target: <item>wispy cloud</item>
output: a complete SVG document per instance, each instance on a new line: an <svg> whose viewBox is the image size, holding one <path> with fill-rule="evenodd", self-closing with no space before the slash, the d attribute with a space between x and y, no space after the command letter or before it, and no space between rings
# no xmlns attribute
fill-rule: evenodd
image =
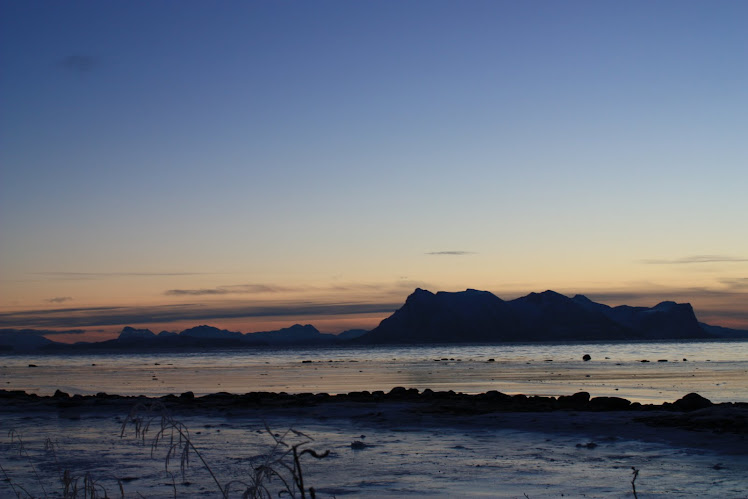
<svg viewBox="0 0 748 499"><path fill-rule="evenodd" d="M300 289L273 285L257 284L244 284L242 285L233 285L219 286L214 288L194 289L172 289L164 292L165 295L174 296L203 296L218 295L241 294L276 293L293 291L297 291Z"/></svg>
<svg viewBox="0 0 748 499"><path fill-rule="evenodd" d="M64 297L57 297L46 299L45 301L49 303L62 303L73 300L73 298L71 297L66 296Z"/></svg>
<svg viewBox="0 0 748 499"><path fill-rule="evenodd" d="M143 277L166 276L184 276L207 275L214 275L214 273L192 272L66 272L51 271L47 272L35 272L31 274L57 280L80 280L101 279L115 277Z"/></svg>
<svg viewBox="0 0 748 499"><path fill-rule="evenodd" d="M0 329L0 335L19 334L38 336L58 335L77 334L83 334L85 331L81 329L63 330L30 329L9 329Z"/></svg>
<svg viewBox="0 0 748 499"><path fill-rule="evenodd" d="M693 256L675 259L650 259L642 260L642 263L664 265L675 264L679 265L686 264L722 263L748 262L748 258L720 255L697 255Z"/></svg>
<svg viewBox="0 0 748 499"><path fill-rule="evenodd" d="M244 302L213 305L192 303L184 304L135 307L101 307L37 310L18 312L0 313L0 327L22 327L47 328L51 327L72 328L136 324L161 323L180 321L195 321L242 318L281 317L300 317L335 316L371 313L390 313L400 307L402 303L342 302L329 302L279 303L263 305L251 305Z"/></svg>
<svg viewBox="0 0 748 499"><path fill-rule="evenodd" d="M65 69L76 72L88 72L94 69L98 64L98 59L90 55L74 54L66 57L61 61L61 66Z"/></svg>
<svg viewBox="0 0 748 499"><path fill-rule="evenodd" d="M212 296L254 294L295 293L307 293L311 294L344 292L349 293L365 293L369 295L387 293L401 294L403 290L419 287L426 287L426 284L420 281L401 279L392 283L335 283L328 286L292 286L272 284L251 284L223 285L212 288L188 289L170 289L163 293L168 296Z"/></svg>
<svg viewBox="0 0 748 499"><path fill-rule="evenodd" d="M471 251L453 250L448 251L436 251L424 253L427 255L432 255L453 256L461 256L475 254L477 253Z"/></svg>
<svg viewBox="0 0 748 499"><path fill-rule="evenodd" d="M728 287L728 289L735 290L744 290L748 291L748 278L726 278L719 281Z"/></svg>

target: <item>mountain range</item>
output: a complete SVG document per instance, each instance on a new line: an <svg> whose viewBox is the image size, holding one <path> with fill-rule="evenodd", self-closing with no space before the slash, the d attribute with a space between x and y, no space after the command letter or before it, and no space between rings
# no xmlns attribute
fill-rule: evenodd
<svg viewBox="0 0 748 499"><path fill-rule="evenodd" d="M147 329L125 327L116 339L92 343L65 344L53 341L43 336L48 331L0 329L0 351L19 351L42 350L52 351L88 349L139 350L170 348L250 347L291 345L475 343L583 341L610 341L681 340L731 338L748 338L748 332L700 323L690 304L665 301L653 307L611 306L595 302L580 294L571 298L550 290L506 301L489 292L470 289L460 292L432 292L418 288L406 300L404 305L370 331L350 330L337 335L322 333L313 326L297 324L280 330L249 333L236 332L203 325L176 332L163 331L157 334Z"/></svg>
<svg viewBox="0 0 748 499"><path fill-rule="evenodd" d="M671 339L704 339L726 336L723 331L705 328L700 325L690 304L663 302L651 308L624 306L612 307L594 302L581 294L570 298L550 290L540 293L533 293L507 302L489 292L469 289L461 292L433 292L417 288L407 299L403 306L374 329L357 340L363 343L470 343L560 341L658 340Z"/></svg>

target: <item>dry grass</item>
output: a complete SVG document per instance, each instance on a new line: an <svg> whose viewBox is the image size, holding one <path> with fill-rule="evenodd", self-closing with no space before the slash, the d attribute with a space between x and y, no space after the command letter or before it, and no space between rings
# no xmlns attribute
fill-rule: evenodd
<svg viewBox="0 0 748 499"><path fill-rule="evenodd" d="M133 427L136 438L140 438L145 445L149 440L152 457L160 449L165 449L164 462L166 472L178 456L180 473L184 476L193 454L210 475L216 487L225 499L233 490L243 498L269 498L275 495L288 495L293 498L315 498L315 488L305 486L301 458L307 454L318 459L326 457L330 452L319 453L307 447L313 440L310 436L291 428L280 434L275 433L265 424L265 431L274 440L269 452L261 456L258 462L254 463L247 477L231 479L223 484L191 439L189 431L184 424L174 419L168 410L159 402L136 405L122 424L120 436L124 437L129 427Z"/></svg>
<svg viewBox="0 0 748 499"><path fill-rule="evenodd" d="M89 472L79 475L62 466L59 461L55 444L50 439L46 439L44 445L44 452L46 456L52 458L56 466L61 492L47 492L44 477L40 475L34 463L35 459L29 454L19 433L11 429L8 433L10 441L9 445L11 450L17 450L18 456L24 460L31 469L34 482L41 490L41 494L32 494L27 487L14 481L6 469L0 463L0 469L12 491L18 499L40 497L48 498L51 494L56 497L61 494L63 499L71 499L84 498L92 499L109 497L106 490ZM125 498L122 483L118 480L121 497Z"/></svg>
<svg viewBox="0 0 748 499"><path fill-rule="evenodd" d="M128 429L145 445L149 446L151 457L163 452L164 471L171 477L173 495L177 496L174 468L179 463L179 472L184 479L190 465L190 460L196 460L209 474L218 492L223 498L234 497L267 499L277 496L286 496L303 499L316 497L315 489L305 483L301 459L306 455L319 459L326 457L330 452L319 453L308 447L314 440L309 435L290 428L282 433L275 433L265 424L265 431L272 441L268 452L254 458L246 476L236 477L222 482L191 438L189 430L184 424L174 418L162 403L156 402L148 404L139 404L132 408L120 429L120 438L128 437ZM33 456L28 452L20 434L12 430L7 434L10 440L8 448L12 458L31 470L24 473L33 477L33 484L22 484L14 481L11 472L0 464L0 471L16 499L59 497L66 499L93 499L110 497L106 488L89 472L77 474L63 465L58 458L58 449L52 440L47 439L44 444L44 456ZM56 480L47 475L40 474L34 462L54 462L57 473L57 485L48 488L44 485ZM125 493L122 481L116 479L120 497L124 499Z"/></svg>

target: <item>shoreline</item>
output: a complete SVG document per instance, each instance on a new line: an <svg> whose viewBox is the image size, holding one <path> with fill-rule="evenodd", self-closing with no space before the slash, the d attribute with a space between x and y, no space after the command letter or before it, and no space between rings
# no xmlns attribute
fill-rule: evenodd
<svg viewBox="0 0 748 499"><path fill-rule="evenodd" d="M474 395L397 387L387 392L353 392L341 395L256 392L242 394L220 393L198 396L188 393L155 397L104 394L40 396L19 391L0 390L0 427L23 435L25 446L41 450L48 438L54 441L75 473L92 473L108 490L117 490L120 478L129 494L136 491L148 497L190 496L215 492L214 483L198 463L175 482L164 478L164 447L154 454L148 449L164 415L184 427L223 483L247 474L248 468L273 441L268 431L299 430L318 451L331 451L327 460L305 460L305 476L322 497L351 495L366 497L453 497L457 496L530 497L566 496L629 497L632 466L643 471L636 488L651 494L742 496L748 464L748 402L713 403L694 393L663 404L640 404L615 397L591 397L584 392L558 397L512 396L493 391ZM33 483L34 478L24 466L16 466L11 475L16 483ZM136 438L134 417L154 427L146 439ZM17 462L7 457L3 465Z"/></svg>
<svg viewBox="0 0 748 499"><path fill-rule="evenodd" d="M137 405L159 406L168 410L183 413L231 414L239 411L262 412L277 414L295 414L301 417L356 417L362 414L374 414L386 418L392 411L438 418L448 418L457 425L476 417L514 413L551 414L559 418L584 412L594 419L596 414L617 413L628 419L656 427L670 427L690 431L707 431L748 436L748 402L714 403L693 392L673 401L660 404L643 404L618 397L591 397L587 391L555 397L541 396L509 395L496 391L474 394L457 393L453 391L436 392L428 389L421 391L414 388L396 387L389 391L360 391L334 395L323 393L252 392L241 394L221 392L196 397L192 392L158 397L134 396L99 393L95 395L68 394L58 390L52 396L41 396L20 390L0 390L1 412L34 411L39 412L56 411L62 418L79 419L82 413L115 410L124 412Z"/></svg>

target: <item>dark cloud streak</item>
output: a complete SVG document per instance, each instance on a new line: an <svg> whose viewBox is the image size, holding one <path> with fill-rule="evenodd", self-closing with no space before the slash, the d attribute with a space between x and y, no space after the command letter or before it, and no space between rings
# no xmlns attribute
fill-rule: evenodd
<svg viewBox="0 0 748 499"><path fill-rule="evenodd" d="M57 280L86 280L99 279L113 277L158 277L208 275L216 275L213 273L191 272L61 272L53 271L51 272L35 272L31 274L34 275L45 277Z"/></svg>
<svg viewBox="0 0 748 499"><path fill-rule="evenodd" d="M720 281L720 282L728 287L728 289L735 290L748 290L748 278L727 278Z"/></svg>
<svg viewBox="0 0 748 499"><path fill-rule="evenodd" d="M56 297L48 299L44 301L51 303L62 303L73 300L73 298L71 297Z"/></svg>
<svg viewBox="0 0 748 499"><path fill-rule="evenodd" d="M38 310L0 314L0 327L63 327L70 328L135 324L244 318L299 316L307 317L337 315L351 315L367 313L391 313L401 305L400 303L369 303L351 302L329 303L307 303L297 304L280 304L253 306L238 304L226 306L209 306L198 304L186 304L137 307L102 307Z"/></svg>
<svg viewBox="0 0 748 499"><path fill-rule="evenodd" d="M693 264L716 263L731 263L748 262L748 258L735 257L722 255L696 255L688 257L668 260L669 259L652 259L642 260L640 263L660 265L682 265Z"/></svg>
<svg viewBox="0 0 748 499"><path fill-rule="evenodd" d="M279 286L259 284L246 284L244 285L237 285L219 286L215 288L199 289L174 289L165 291L164 295L173 296L204 296L217 295L240 294L273 293L295 291L299 291L301 288L292 288Z"/></svg>
<svg viewBox="0 0 748 499"><path fill-rule="evenodd" d="M7 334L21 334L33 336L63 335L72 334L82 334L87 331L81 329L63 330L49 330L27 329L0 329L0 335Z"/></svg>
<svg viewBox="0 0 748 499"><path fill-rule="evenodd" d="M453 250L449 251L438 251L424 253L427 255L448 256L461 256L475 254L475 252L470 251Z"/></svg>

